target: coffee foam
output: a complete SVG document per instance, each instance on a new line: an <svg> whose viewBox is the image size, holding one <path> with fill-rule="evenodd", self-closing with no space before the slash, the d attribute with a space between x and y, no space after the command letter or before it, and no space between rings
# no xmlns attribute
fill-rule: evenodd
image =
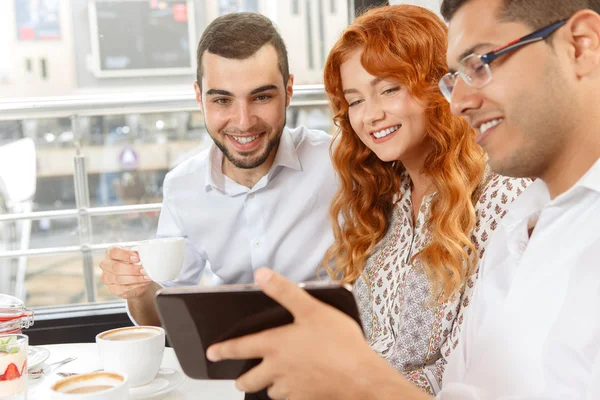
<svg viewBox="0 0 600 400"><path fill-rule="evenodd" d="M124 381L123 376L114 373L104 372L98 372L94 373L84 374L68 377L54 384L51 389L56 392L63 393L68 392L68 391L85 387L103 385L111 386L111 388L106 390L107 391L112 389L116 386L121 385Z"/></svg>
<svg viewBox="0 0 600 400"><path fill-rule="evenodd" d="M144 334L148 335L148 338L159 335L161 333L160 330L150 327L128 327L124 328L120 328L108 331L103 333L98 336L100 339L107 340L113 340L116 338L123 338L129 335ZM143 338L139 340L146 339Z"/></svg>

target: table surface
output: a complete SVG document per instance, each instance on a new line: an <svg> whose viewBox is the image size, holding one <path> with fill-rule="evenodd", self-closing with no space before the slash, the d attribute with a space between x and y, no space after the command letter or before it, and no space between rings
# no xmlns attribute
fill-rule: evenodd
<svg viewBox="0 0 600 400"><path fill-rule="evenodd" d="M60 367L36 381L29 381L27 400L44 400L50 397L49 387L60 378L55 372L90 372L101 368L96 343L80 343L75 344L44 345L38 347L44 347L50 351L50 357L41 365L45 365L62 360L68 357L76 357L77 359ZM176 389L159 397L149 397L154 399L177 400L192 399L205 400L240 400L245 396L235 388L233 381L212 381L194 380L185 376L185 381ZM161 367L174 369L183 373L180 365L172 348L166 348Z"/></svg>

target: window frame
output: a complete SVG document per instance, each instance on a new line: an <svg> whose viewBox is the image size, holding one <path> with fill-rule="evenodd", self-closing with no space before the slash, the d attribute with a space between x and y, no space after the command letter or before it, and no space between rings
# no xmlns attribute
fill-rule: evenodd
<svg viewBox="0 0 600 400"><path fill-rule="evenodd" d="M122 325L128 321L125 300L106 303L88 303L55 307L35 308L35 324L25 332L33 335L32 344L53 343L61 342L58 336L50 333L58 328L67 330L59 334L65 336L65 341L84 341L93 340L92 335L116 324ZM36 103L35 112L36 118L43 118L65 116L73 116L73 105L78 110L77 115L92 115L99 112L119 114L123 114L122 108L117 109L105 106L92 110L87 110L76 102L85 100L85 96L70 97L52 106L40 102ZM322 85L303 85L295 87L295 95L290 106L310 104L327 104L326 96ZM16 120L31 117L32 110L22 110L22 102L20 98L16 101L0 101L0 120ZM388 1L360 0L346 0L348 4L348 23L352 22L356 14L367 7L388 4ZM184 109L192 107L197 108L193 94L187 94L171 100ZM159 100L149 95L145 97L145 105L136 105L145 108L157 107ZM74 218L89 218L90 214L86 211L80 211L90 209L89 204L83 204L83 207L76 211ZM136 104L126 98L117 100L127 103L135 108ZM75 334L77 329L82 329L86 332L83 336ZM91 253L94 249L82 249L80 254ZM14 214L15 220L28 218ZM300 0L293 0L297 4L299 12L301 7ZM0 222L6 219L7 215L0 215ZM75 174L74 179L82 178ZM339 9L335 3L337 13ZM169 109L164 111L173 111Z"/></svg>

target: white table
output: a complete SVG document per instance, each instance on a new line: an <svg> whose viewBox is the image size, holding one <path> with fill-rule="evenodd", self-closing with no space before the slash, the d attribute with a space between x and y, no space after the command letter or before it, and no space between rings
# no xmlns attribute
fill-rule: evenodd
<svg viewBox="0 0 600 400"><path fill-rule="evenodd" d="M50 356L43 365L49 364L70 357L77 357L76 360L61 366L37 381L30 382L27 400L47 400L50 396L49 387L60 378L55 372L90 372L101 368L96 345L95 343L82 343L77 344L46 345L40 346L50 350ZM184 382L176 389L165 395L160 399L173 400L197 399L202 400L241 400L245 396L235 388L233 381L208 381L196 380L186 377ZM166 348L161 368L169 368L183 372L172 348Z"/></svg>

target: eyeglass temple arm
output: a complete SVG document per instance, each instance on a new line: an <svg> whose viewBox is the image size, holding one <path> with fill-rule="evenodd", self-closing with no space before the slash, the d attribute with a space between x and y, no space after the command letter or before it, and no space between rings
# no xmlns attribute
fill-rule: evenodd
<svg viewBox="0 0 600 400"><path fill-rule="evenodd" d="M538 30L528 35L509 43L506 45L500 48L485 54L481 56L481 60L488 64L495 60L497 58L509 52L529 44L543 40L556 30L565 24L568 21L565 19Z"/></svg>

